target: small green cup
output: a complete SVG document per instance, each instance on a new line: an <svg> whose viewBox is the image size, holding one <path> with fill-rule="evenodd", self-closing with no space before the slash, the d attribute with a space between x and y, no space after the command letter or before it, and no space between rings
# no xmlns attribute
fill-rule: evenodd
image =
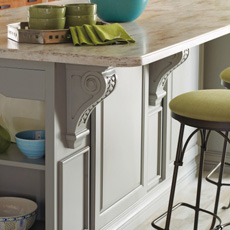
<svg viewBox="0 0 230 230"><path fill-rule="evenodd" d="M33 18L29 18L29 27L30 29L43 30L52 30L63 29L65 28L65 24L66 18L64 17L62 18L57 18L43 19Z"/></svg>
<svg viewBox="0 0 230 230"><path fill-rule="evenodd" d="M97 15L84 15L80 16L67 16L66 19L66 28L70 27L71 26L81 26L85 24L94 25L96 24L97 20Z"/></svg>
<svg viewBox="0 0 230 230"><path fill-rule="evenodd" d="M78 4L67 4L65 5L66 9L66 15L69 16L73 16L90 15L95 15L97 12L97 6L96 4L88 3L80 3Z"/></svg>
<svg viewBox="0 0 230 230"><path fill-rule="evenodd" d="M53 18L61 18L65 17L66 8L65 6L49 5L32 5L34 6L30 6L28 12L30 18L48 19Z"/></svg>

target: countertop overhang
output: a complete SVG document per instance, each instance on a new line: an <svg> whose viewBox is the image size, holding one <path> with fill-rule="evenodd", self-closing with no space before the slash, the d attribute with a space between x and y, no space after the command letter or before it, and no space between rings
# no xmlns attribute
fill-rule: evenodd
<svg viewBox="0 0 230 230"><path fill-rule="evenodd" d="M136 41L136 44L101 46L93 46L75 47L72 43L64 44L52 44L48 45L17 43L7 38L7 24L23 21L27 21L27 11L28 7L24 7L0 11L0 58L27 60L87 65L100 66L128 67L145 65L192 47L199 45L230 33L230 1L224 0L211 0L207 1L199 0L180 0L176 1L168 0L161 1L157 0L149 0L147 7L143 13L137 20L127 23L121 23L126 30ZM58 1L51 4L61 4L69 1Z"/></svg>

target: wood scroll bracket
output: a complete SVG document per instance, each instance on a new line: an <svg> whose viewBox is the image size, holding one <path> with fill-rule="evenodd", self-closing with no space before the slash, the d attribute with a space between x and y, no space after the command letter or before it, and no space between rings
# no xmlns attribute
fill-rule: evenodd
<svg viewBox="0 0 230 230"><path fill-rule="evenodd" d="M75 148L79 146L84 138L88 135L90 131L87 127L87 122L94 108L108 96L112 93L115 88L117 80L117 76L114 68L96 67L82 66L78 66L66 65L67 89L67 132L66 137L69 148Z"/></svg>
<svg viewBox="0 0 230 230"><path fill-rule="evenodd" d="M189 55L189 49L188 49L184 51L170 56L150 64L149 69L150 80L149 83L149 94L150 92L149 99L149 104L153 106L158 106L160 105L162 100L166 94L166 92L164 89L164 87L167 81L169 75L179 66L186 61Z"/></svg>

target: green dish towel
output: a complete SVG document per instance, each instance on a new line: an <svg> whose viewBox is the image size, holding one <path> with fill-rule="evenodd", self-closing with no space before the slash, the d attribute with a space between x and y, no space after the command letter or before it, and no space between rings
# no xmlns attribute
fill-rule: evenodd
<svg viewBox="0 0 230 230"><path fill-rule="evenodd" d="M135 41L134 39L130 37L121 25L117 23L113 23L115 24L101 25L86 25L86 24L82 26L70 27L70 30L74 46L75 45L108 45L122 43L127 43L131 42L134 43Z"/></svg>

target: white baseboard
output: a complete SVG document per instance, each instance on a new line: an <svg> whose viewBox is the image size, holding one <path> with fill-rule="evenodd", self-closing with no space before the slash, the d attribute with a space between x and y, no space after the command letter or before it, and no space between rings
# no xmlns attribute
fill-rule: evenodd
<svg viewBox="0 0 230 230"><path fill-rule="evenodd" d="M151 217L153 219L155 218L164 212L163 207L167 207L168 200L171 183L171 178L164 181L147 193L144 197L118 217L116 221L108 226L106 226L101 230L133 230L137 228L137 226L144 222L147 219ZM195 178L197 165L195 159L186 164L183 170L181 170L178 176L178 182L177 184L178 188L185 186Z"/></svg>
<svg viewBox="0 0 230 230"><path fill-rule="evenodd" d="M222 152L212 151L206 151L205 156L205 162L204 167L206 171L210 171L211 170L220 162L221 158ZM225 168L224 172L226 173L230 173L230 167L225 167ZM229 152L226 157L226 161L229 162L230 162L230 157Z"/></svg>

